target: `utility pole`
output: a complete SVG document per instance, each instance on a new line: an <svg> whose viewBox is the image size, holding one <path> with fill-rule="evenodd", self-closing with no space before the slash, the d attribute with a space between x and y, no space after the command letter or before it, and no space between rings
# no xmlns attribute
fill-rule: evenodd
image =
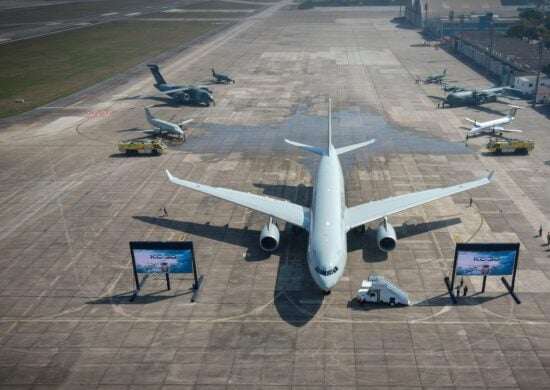
<svg viewBox="0 0 550 390"><path fill-rule="evenodd" d="M541 38L538 43L539 59L537 71L537 75L536 79L534 95L532 103L532 104L533 109L536 105L536 102L538 91L539 82L542 64L543 53L544 43L543 39Z"/></svg>

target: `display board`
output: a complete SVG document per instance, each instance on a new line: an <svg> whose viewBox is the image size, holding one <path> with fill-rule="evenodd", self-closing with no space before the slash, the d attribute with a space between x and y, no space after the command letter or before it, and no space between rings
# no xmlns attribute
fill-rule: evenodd
<svg viewBox="0 0 550 390"><path fill-rule="evenodd" d="M517 304L522 303L514 291L515 282L518 265L518 261L520 243L457 243L456 246L452 277L445 276L444 280L453 303L457 303L462 285L464 276L469 277L479 276L483 277L481 293L485 292L486 280L488 276L499 276L502 282ZM455 276L461 276L461 282L457 287L455 284ZM504 277L512 276L511 283ZM456 289L456 295L452 292Z"/></svg>
<svg viewBox="0 0 550 390"><path fill-rule="evenodd" d="M192 259L193 255L191 250L187 249L177 250L155 249L134 249L133 252L137 273L192 273Z"/></svg>
<svg viewBox="0 0 550 390"><path fill-rule="evenodd" d="M461 276L508 276L513 274L517 257L517 248L511 248L509 249L490 246L485 248L479 248L477 243L475 249L469 246L461 249L457 244L456 263L456 275ZM500 246L503 244L493 244Z"/></svg>

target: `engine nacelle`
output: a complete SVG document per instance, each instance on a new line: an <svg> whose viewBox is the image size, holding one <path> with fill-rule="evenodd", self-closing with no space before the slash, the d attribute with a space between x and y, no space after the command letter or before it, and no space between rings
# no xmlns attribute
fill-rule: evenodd
<svg viewBox="0 0 550 390"><path fill-rule="evenodd" d="M396 248L396 234L394 229L385 219L379 226L377 232L377 240L379 249L385 252L388 252Z"/></svg>
<svg viewBox="0 0 550 390"><path fill-rule="evenodd" d="M280 237L280 233L278 228L276 224L271 220L262 228L260 236L259 244L262 250L267 252L271 252L277 249L279 242Z"/></svg>

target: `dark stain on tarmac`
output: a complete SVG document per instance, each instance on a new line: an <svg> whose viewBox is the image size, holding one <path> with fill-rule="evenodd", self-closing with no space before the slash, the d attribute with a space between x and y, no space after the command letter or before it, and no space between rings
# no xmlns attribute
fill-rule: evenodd
<svg viewBox="0 0 550 390"><path fill-rule="evenodd" d="M180 146L181 149L195 153L212 153L227 154L232 152L265 153L279 152L290 157L294 147L285 143L284 138L303 143L323 147L327 144L327 117L307 114L306 108L302 106L283 124L279 126L248 126L212 124L205 123L197 127L207 131L199 135L189 137L186 143ZM374 138L376 142L366 147L353 152L358 154L371 155L390 153L401 153L408 154L421 153L438 155L457 154L468 154L472 152L461 142L452 142L433 137L410 130L395 128L386 123L383 117L365 112L358 107L332 113L333 145L339 147L361 142Z"/></svg>

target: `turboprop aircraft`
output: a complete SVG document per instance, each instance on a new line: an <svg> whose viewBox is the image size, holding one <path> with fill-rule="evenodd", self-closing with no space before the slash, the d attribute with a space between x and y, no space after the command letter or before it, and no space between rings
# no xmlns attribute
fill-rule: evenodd
<svg viewBox="0 0 550 390"><path fill-rule="evenodd" d="M396 247L396 232L387 219L390 215L444 197L490 183L493 172L484 178L448 187L432 189L373 201L352 207L346 207L345 198L344 177L338 156L373 143L375 139L348 146L336 148L332 143L331 114L329 98L328 123L328 144L324 147L310 146L285 139L285 142L321 156L314 187L311 207L306 207L286 201L224 188L210 186L180 179L174 176L167 170L168 177L171 182L184 187L211 195L260 212L269 216L267 224L262 228L259 239L259 245L265 251L272 252L278 247L280 234L274 218L283 220L295 226L301 227L309 232L309 240L307 254L307 261L310 273L318 287L327 295L343 275L347 258L347 247L346 234L352 229L360 227L371 221L382 219L377 232L378 247L387 253Z"/></svg>
<svg viewBox="0 0 550 390"><path fill-rule="evenodd" d="M152 115L148 107L144 108L147 120L155 129L151 131L156 135L161 135L163 131L169 133L174 134L181 138L185 136L183 130L187 124L191 123L194 119L189 119L185 121L182 121L178 124L173 123L163 120L157 118Z"/></svg>
<svg viewBox="0 0 550 390"><path fill-rule="evenodd" d="M424 83L428 84L429 83L442 83L443 80L446 76L446 68L445 68L442 73L440 73L432 75L427 76L425 80L424 79Z"/></svg>
<svg viewBox="0 0 550 390"><path fill-rule="evenodd" d="M150 64L148 66L156 82L154 85L159 91L168 96L178 103L189 104L203 104L207 106L211 103L215 104L212 91L205 86L185 85L178 85L168 84L161 74L158 65Z"/></svg>
<svg viewBox="0 0 550 390"><path fill-rule="evenodd" d="M453 86L452 92L448 94L444 101L445 104L451 107L456 106L476 106L491 102L496 102L501 97L505 97L512 100L518 100L518 98L507 96L503 96L503 92L507 90L510 91L518 91L513 88L505 86L489 88L487 89L470 89ZM451 87L445 87L445 90L451 90Z"/></svg>
<svg viewBox="0 0 550 390"><path fill-rule="evenodd" d="M235 80L228 76L223 74L216 73L214 69L212 68L211 67L212 74L215 79L216 83L230 83L230 82L234 84L235 82Z"/></svg>
<svg viewBox="0 0 550 390"><path fill-rule="evenodd" d="M474 125L469 131L468 136L470 137L478 135L484 133L493 133L491 134L499 133L501 136L503 132L522 132L522 130L512 129L507 129L500 126L502 125L510 123L514 120L517 109L523 108L522 107L511 105L512 109L506 116L501 118L484 122L478 122L468 118L464 119Z"/></svg>

